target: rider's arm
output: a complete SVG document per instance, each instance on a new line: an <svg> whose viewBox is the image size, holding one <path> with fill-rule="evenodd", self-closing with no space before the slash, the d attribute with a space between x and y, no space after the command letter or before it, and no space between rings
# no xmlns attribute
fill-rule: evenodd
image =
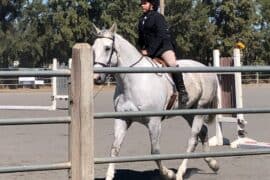
<svg viewBox="0 0 270 180"><path fill-rule="evenodd" d="M137 43L140 49L144 49L145 47L144 41L143 38L142 26L142 22L141 17L138 24L138 39Z"/></svg>

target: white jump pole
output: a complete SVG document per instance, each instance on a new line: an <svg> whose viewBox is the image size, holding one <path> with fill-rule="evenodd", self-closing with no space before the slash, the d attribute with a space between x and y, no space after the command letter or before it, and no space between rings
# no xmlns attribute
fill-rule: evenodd
<svg viewBox="0 0 270 180"><path fill-rule="evenodd" d="M233 148L237 148L239 145L239 143L242 143L245 137L245 129L244 131L245 125L247 123L244 118L244 115L242 114L237 114L237 129L238 139L231 143L231 147ZM242 81L241 72L236 72L235 75L235 88L236 104L236 108L243 108L243 104L242 85ZM234 49L233 54L234 66L236 67L240 67L241 65L241 58L240 49L236 49L238 48Z"/></svg>
<svg viewBox="0 0 270 180"><path fill-rule="evenodd" d="M242 114L237 114L237 130L238 136L237 140L236 140L231 143L231 147L234 148L239 148L237 147L244 148L268 148L270 147L270 143L261 142L257 142L256 140L246 137L245 124L246 126L247 122L244 118L244 115ZM243 104L242 85L242 81L241 72L236 72L235 75L235 86L236 92L235 90L236 100L236 107L239 108L243 108ZM237 66L241 66L241 58L240 49L234 49L234 65Z"/></svg>
<svg viewBox="0 0 270 180"><path fill-rule="evenodd" d="M216 115L216 135L209 139L209 145L212 146L219 146L224 145L229 143L227 138L225 138L223 137L222 124L222 120L223 116L221 114L217 114L219 115ZM216 48L213 52L213 59L214 67L220 67L220 51L217 49ZM220 82L218 81L217 95L218 97L218 107L219 109L222 108L222 95L221 91Z"/></svg>
<svg viewBox="0 0 270 180"><path fill-rule="evenodd" d="M243 103L242 86L242 79L241 72L236 72L235 75L235 88L236 104L236 108L243 108ZM238 133L238 137L244 137L245 133L244 131L245 125L247 123L244 118L244 115L242 114L237 114L237 125L238 123L237 129ZM240 49L234 49L234 66L236 67L240 67L241 65L240 59L241 57L240 53Z"/></svg>
<svg viewBox="0 0 270 180"><path fill-rule="evenodd" d="M57 92L57 77L52 77L52 84L51 82L52 90L52 110L56 110L57 106L57 100L66 100L68 99L68 95L58 95ZM52 70L58 70L58 61L55 57L53 60ZM72 63L72 58L69 58L68 63L68 68L71 69Z"/></svg>
<svg viewBox="0 0 270 180"><path fill-rule="evenodd" d="M72 67L72 58L69 58L68 63L68 68L71 69Z"/></svg>
<svg viewBox="0 0 270 180"><path fill-rule="evenodd" d="M56 99L57 95L57 84L56 86L57 80L55 76L53 77L52 78L52 109L55 110L56 110L57 102L57 97ZM55 58L53 58L53 61L52 70L57 70L57 66L58 62L57 64L57 59Z"/></svg>

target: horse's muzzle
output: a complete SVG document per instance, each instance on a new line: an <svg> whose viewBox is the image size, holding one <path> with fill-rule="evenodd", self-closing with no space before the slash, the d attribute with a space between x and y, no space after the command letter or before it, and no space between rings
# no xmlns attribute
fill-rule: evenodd
<svg viewBox="0 0 270 180"><path fill-rule="evenodd" d="M104 74L94 74L94 82L96 85L100 85L105 83L106 79L106 75Z"/></svg>

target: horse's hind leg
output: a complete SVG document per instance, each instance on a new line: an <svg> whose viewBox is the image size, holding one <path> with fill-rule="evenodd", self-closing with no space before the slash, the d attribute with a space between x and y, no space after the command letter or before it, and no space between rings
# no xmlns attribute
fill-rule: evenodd
<svg viewBox="0 0 270 180"><path fill-rule="evenodd" d="M208 128L206 124L204 124L199 134L200 139L201 139L203 150L205 152L209 152L210 150L209 144L208 141ZM207 162L208 166L215 172L219 170L219 166L217 162L214 158L210 157L206 157L205 159L204 157L205 162Z"/></svg>
<svg viewBox="0 0 270 180"><path fill-rule="evenodd" d="M111 157L115 157L119 155L121 145L123 141L127 131L131 124L131 122L125 120L119 119L115 119L114 130L114 141L111 148ZM114 163L110 163L108 167L107 173L106 176L106 180L111 180L114 178L115 170L115 165Z"/></svg>
<svg viewBox="0 0 270 180"><path fill-rule="evenodd" d="M147 124L148 130L149 128L149 132L151 143L151 154L160 154L160 145L161 127L161 119L158 117L151 117L149 123ZM157 160L156 163L160 171L161 176L162 175L164 179L171 179L175 178L175 175L173 171L168 169L162 164L161 160Z"/></svg>
<svg viewBox="0 0 270 180"><path fill-rule="evenodd" d="M191 133L191 137L189 138L187 151L185 152L189 153L194 152L196 147L198 143L198 134L199 134L204 123L204 119L207 117L204 115L195 115L193 121L192 126L191 123L188 119L187 119L189 122L192 127ZM178 171L176 177L177 180L182 180L187 168L188 159L184 159L182 163L178 169Z"/></svg>

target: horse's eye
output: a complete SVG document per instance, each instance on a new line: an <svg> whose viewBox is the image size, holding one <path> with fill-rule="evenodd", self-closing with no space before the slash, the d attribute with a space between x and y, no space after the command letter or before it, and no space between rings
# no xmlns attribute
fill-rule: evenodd
<svg viewBox="0 0 270 180"><path fill-rule="evenodd" d="M105 48L105 51L109 51L110 49L109 45L108 47L107 45Z"/></svg>

